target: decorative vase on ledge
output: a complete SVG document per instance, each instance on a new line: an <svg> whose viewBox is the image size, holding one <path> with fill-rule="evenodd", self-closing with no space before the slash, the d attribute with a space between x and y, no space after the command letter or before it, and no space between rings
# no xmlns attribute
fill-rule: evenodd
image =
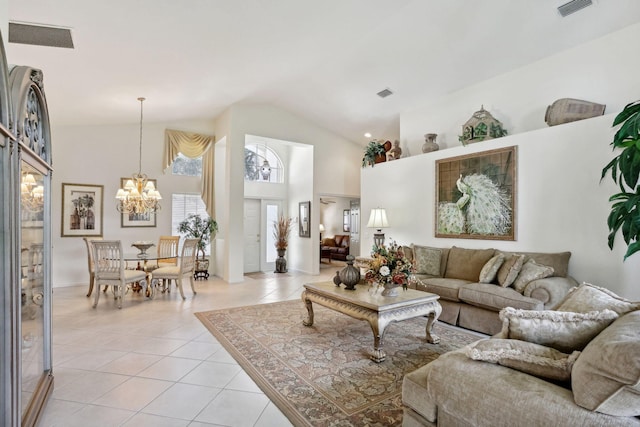
<svg viewBox="0 0 640 427"><path fill-rule="evenodd" d="M425 153L431 152L439 150L439 146L436 142L437 134L433 133L428 133L424 135L425 139L425 143L422 146L422 152Z"/></svg>

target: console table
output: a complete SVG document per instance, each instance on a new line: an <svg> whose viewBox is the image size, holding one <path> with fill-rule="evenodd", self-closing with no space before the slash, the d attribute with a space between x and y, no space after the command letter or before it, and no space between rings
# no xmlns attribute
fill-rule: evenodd
<svg viewBox="0 0 640 427"><path fill-rule="evenodd" d="M393 297L370 293L368 285L358 284L355 290L347 290L330 282L321 282L305 284L301 297L307 308L308 316L302 323L306 326L312 326L314 321L314 315L312 303L316 303L359 320L364 320L370 323L374 339L374 350L370 357L375 362L379 363L386 359L386 354L383 348L385 330L390 323L428 315L426 326L426 341L437 345L441 339L431 333L433 325L437 320L443 308L438 303L439 296L435 294L408 289L400 292L398 296Z"/></svg>

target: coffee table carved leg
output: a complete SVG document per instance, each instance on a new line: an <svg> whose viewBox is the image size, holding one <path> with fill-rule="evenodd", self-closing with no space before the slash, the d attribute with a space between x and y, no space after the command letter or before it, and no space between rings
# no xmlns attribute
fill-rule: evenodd
<svg viewBox="0 0 640 427"><path fill-rule="evenodd" d="M305 298L305 292L303 292L302 297L303 302L304 302L307 309L308 314L307 318L303 320L303 325L306 326L312 326L314 321L314 315L313 311L312 302L309 300Z"/></svg>
<svg viewBox="0 0 640 427"><path fill-rule="evenodd" d="M435 310L428 315L428 319L426 327L426 336L427 342L434 344L440 344L440 337L436 335L432 334L432 329L438 318L441 313L442 309L440 305L436 303Z"/></svg>
<svg viewBox="0 0 640 427"><path fill-rule="evenodd" d="M380 319L373 317L368 319L367 319L371 327L373 333L374 339L374 348L372 354L370 355L370 359L377 363L383 362L386 358L386 353L383 348L384 342L384 335L386 328L389 324L389 322L380 322Z"/></svg>

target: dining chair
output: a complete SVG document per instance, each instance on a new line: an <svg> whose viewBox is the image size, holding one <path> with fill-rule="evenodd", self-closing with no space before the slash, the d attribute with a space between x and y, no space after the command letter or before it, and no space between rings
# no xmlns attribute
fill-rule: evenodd
<svg viewBox="0 0 640 427"><path fill-rule="evenodd" d="M176 266L178 262L177 258L178 256L178 250L179 246L180 236L160 236L159 241L157 248L158 259L157 262L157 268L161 267L172 266ZM164 256L169 258L159 258Z"/></svg>
<svg viewBox="0 0 640 427"><path fill-rule="evenodd" d="M95 283L99 291L101 285L111 285L116 299L118 308L122 308L122 301L128 284L138 282L143 288L146 293L148 287L147 280L147 272L140 270L133 270L125 269L125 263L122 256L122 242L119 240L94 240L92 243L95 274ZM100 294L100 292L96 292L93 308L97 306Z"/></svg>
<svg viewBox="0 0 640 427"><path fill-rule="evenodd" d="M184 276L188 274L189 276L191 288L194 295L196 294L194 282L195 259L197 252L197 246L200 239L185 239L180 258L179 256L178 265L160 267L152 272L152 285L157 284L159 280L169 280L169 290L171 285L170 280L175 280L183 300L185 298L182 283Z"/></svg>
<svg viewBox="0 0 640 427"><path fill-rule="evenodd" d="M92 241L99 240L103 239L100 237L82 237L86 245L87 249L88 270L89 274L89 290L86 296L89 297L91 296L94 286L95 272L93 252L92 245Z"/></svg>

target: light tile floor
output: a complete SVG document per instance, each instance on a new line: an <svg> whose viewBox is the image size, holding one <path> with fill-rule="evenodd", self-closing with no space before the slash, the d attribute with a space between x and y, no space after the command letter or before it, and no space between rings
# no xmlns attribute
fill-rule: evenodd
<svg viewBox="0 0 640 427"><path fill-rule="evenodd" d="M96 310L91 307L94 298L86 298L87 287L53 288L53 344L54 390L41 419L40 427L107 427L116 426L139 427L177 427L234 426L263 427L291 425L275 405L270 401L194 315L195 312L301 298L303 283L329 280L342 265L333 261L333 265L322 264L320 275L307 275L295 272L248 277L241 283L229 284L217 278L196 282L197 295L193 296L188 285L185 290L186 300L182 300L174 286L171 293L159 294L152 301L139 294L128 293L120 310L115 305L112 297L102 295Z"/></svg>

